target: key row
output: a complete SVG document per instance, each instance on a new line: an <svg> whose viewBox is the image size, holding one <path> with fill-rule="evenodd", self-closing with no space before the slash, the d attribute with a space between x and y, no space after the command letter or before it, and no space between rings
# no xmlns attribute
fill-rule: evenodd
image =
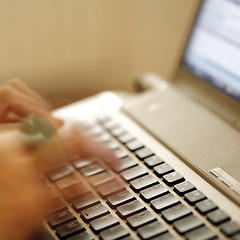
<svg viewBox="0 0 240 240"><path fill-rule="evenodd" d="M96 220L95 218L101 217L101 216L109 213L107 209L100 204L97 203L99 203L98 198L96 198L91 192L90 194L84 195L79 199L74 199L73 202L73 207L76 211L80 212L82 218L87 222ZM139 202L135 200L135 201L128 204L122 206L117 209L117 213L121 218L125 219L141 211L145 210L145 207ZM130 222L130 226L134 227L134 220L133 218ZM96 232L97 232L96 227L92 226L91 229L92 229ZM130 193L130 197L132 201L134 198ZM126 198L126 194L120 194L121 198L125 195ZM51 226L55 226L54 225L51 220L50 224ZM105 185L105 189L109 189L109 188ZM129 200L124 199L125 203ZM61 225L65 222L60 222ZM83 209L85 210L81 211L79 211ZM68 191L69 193L69 189L68 187ZM110 202L110 198L109 196L109 200ZM61 216L63 215L65 214L61 214ZM89 206L94 205L91 207ZM102 187L104 186L103 184ZM88 207L87 209L85 208ZM102 230L105 228L101 229Z"/></svg>
<svg viewBox="0 0 240 240"><path fill-rule="evenodd" d="M196 190L194 186L188 181L183 182L184 180L180 174L176 172L171 172L174 170L161 159L155 155L153 153L150 149L144 147L144 145L133 137L133 136L122 130L120 135L121 139L127 139L127 141L123 142L129 150L133 152L135 151L136 155L140 160L144 160L145 165L147 165L149 169L154 169L155 174L160 177L162 177L164 182L169 186L174 186L174 190L177 194L181 196L185 195L185 199L191 206L196 204L196 208L201 214L206 215L208 212L207 219L214 225L218 225L226 221L230 220L227 214L221 210L217 209L217 206L210 200L205 197L200 191ZM235 222L231 222L225 223L227 227L228 226L234 226L234 228L231 232L231 235L224 230L225 228L221 227L221 231L227 236L232 235L240 231L240 226ZM144 199L141 194L139 195ZM214 211L211 214L210 211ZM196 191L189 193L194 190ZM228 227L228 229L232 227Z"/></svg>
<svg viewBox="0 0 240 240"><path fill-rule="evenodd" d="M68 237L75 234L82 239L90 240L92 238L86 231L82 224L77 221L76 218L69 210L65 209L65 210L57 212L57 213L51 215L48 219L48 223L51 227L52 228L56 230L56 235L61 239L75 239L73 238L66 238Z"/></svg>
<svg viewBox="0 0 240 240"><path fill-rule="evenodd" d="M141 197L149 202L150 199L144 198L144 193L148 192L152 193L149 190L155 189L153 190L159 189L158 185L162 186L163 194L168 192L167 188L164 189L162 185L159 184L155 186L149 188L150 186L159 183L150 175L145 175L145 176L138 178L129 182L132 189L136 192L140 192ZM209 200L200 192L197 190L184 195L186 200L192 205L196 204L196 208L200 213L205 214L211 210L218 208ZM208 215L207 218L212 224L218 225L223 222L229 220L229 217L221 211L219 209L218 211ZM76 192L81 195L85 194L89 192L86 187L82 187L75 185L72 191L68 188L64 192L68 200L76 197L78 195L72 195L71 192L75 193ZM123 189L121 183L121 189L117 186L116 190L108 192L110 188L111 190L115 184L110 182L106 186L102 186L100 189L103 193L101 196L106 198L108 196L118 192ZM70 183L64 179L64 181L60 180L57 184L58 188L68 187ZM185 184L184 187L178 186L184 183L179 183L176 188L179 192L183 193L183 188L188 190L190 189L189 184ZM165 207L156 207L157 201L152 201L151 206L157 211L161 210ZM70 178L72 183L75 184L77 183L75 178ZM164 214L163 217L166 221L171 222ZM144 191L139 191L146 187L144 186L149 187ZM96 178L97 174L93 174L95 175L90 177ZM230 234L223 230L224 233L229 235ZM175 201L180 202L176 198ZM205 202L201 201L205 198ZM167 199L171 200L172 197ZM102 172L98 174L103 174ZM233 224L231 223L230 227ZM234 227L237 224L235 223ZM108 172L104 172L105 174ZM95 200L97 201L97 197ZM175 203L173 200L173 204Z"/></svg>
<svg viewBox="0 0 240 240"><path fill-rule="evenodd" d="M133 150L130 151L139 151L136 155L139 159L144 160L145 164L151 169L153 169L157 176L162 177L165 183L170 186L174 186L174 191L180 195L186 195L185 200L192 205L198 203L206 197L200 194L197 190L195 194L190 193L191 191L195 189L191 183L187 184L183 184L184 178L179 174L172 169L168 164L164 163L161 159L154 155L151 151L135 141L128 146ZM147 190L156 186L151 186L159 183L153 176L147 174L146 170L137 165L137 161L131 158L126 159L127 153L124 149L117 149L116 154L121 158L124 163L125 167L121 169L112 169L117 172L120 172L125 181L129 182L132 189L136 192L140 193L140 196L144 199L144 194L141 195L143 189ZM108 172L103 172L106 170L97 164L93 161L83 167L79 168L84 176L87 176L92 179L91 183L92 185L100 180L106 178L103 176L107 175L110 176ZM139 211L143 211L145 209L139 202L135 200L131 205L130 202L125 206L117 210L118 215L123 218L128 218L124 213L124 209L126 210L127 206L132 206L135 211L129 215L135 214ZM101 197L105 198L123 189L117 187L116 191L112 191L104 194L100 194L102 192L98 190ZM179 230L182 223L174 224L175 229L181 234L183 234L184 230ZM171 222L168 217L167 213L164 212L163 217L166 221ZM102 187L102 190L108 190L110 185L112 187L116 184L111 184L106 187ZM132 177L128 178L129 174L129 169L131 174L133 172L138 172ZM113 179L111 177L110 179L101 183L96 185L101 185ZM167 203L171 202L172 198L169 196ZM195 228L203 225L194 224ZM156 206L156 201L151 205L154 209L154 203ZM168 205L171 207L175 205L176 203ZM212 218L219 214L213 214ZM160 210L155 210L158 211L163 211L164 207ZM207 218L211 220L211 215ZM164 194L168 192L167 188ZM115 133L115 137L119 135ZM102 176L97 176L102 173ZM109 205L112 207L115 205ZM166 212L169 209L165 209ZM148 202L150 201L145 198ZM122 131L118 131L119 133ZM134 171L130 169L134 169ZM189 195L185 194L189 193ZM189 215L189 219L191 219Z"/></svg>
<svg viewBox="0 0 240 240"><path fill-rule="evenodd" d="M137 192L146 186L148 187L152 184L156 184L157 182L157 180L152 177L154 176L148 175L142 177L137 179L130 182L130 185L135 192ZM202 193L198 191L195 191L185 195L185 200L192 205L206 198ZM216 225L218 222L218 224L223 222L224 221L228 220L228 218L226 218L220 219L218 216L218 219L214 219L215 214L214 216L209 215L208 218L209 221ZM185 188L182 185L182 187L178 185L176 189L180 190L181 194L184 190L194 189L191 184L184 184ZM155 210L158 211L160 210L156 208L156 201L152 203L153 209L155 205L155 208ZM140 193L140 195L144 200L144 193ZM165 190L165 193L169 191L167 189L163 189ZM152 187L150 190L155 189L156 191L157 187L156 189ZM179 201L176 197L176 201L179 202ZM196 209L201 209L200 206Z"/></svg>

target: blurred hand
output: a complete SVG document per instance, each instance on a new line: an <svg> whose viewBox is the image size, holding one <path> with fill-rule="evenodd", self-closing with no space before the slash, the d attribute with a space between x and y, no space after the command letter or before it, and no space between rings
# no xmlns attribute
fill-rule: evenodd
<svg viewBox="0 0 240 240"><path fill-rule="evenodd" d="M11 129L19 129L21 121L30 114L34 114L45 118L52 126L56 130L56 134L54 140L59 140L59 146L64 147L70 157L79 154L86 157L95 157L101 160L105 160L106 162L117 161L119 160L106 145L98 141L88 133L86 129L78 123L63 123L62 120L54 118L51 114L52 107L38 94L32 90L21 81L17 79L15 79L0 87L0 130L5 131ZM55 165L58 163L53 160ZM50 158L54 159L54 156ZM57 155L56 159L58 159Z"/></svg>
<svg viewBox="0 0 240 240"><path fill-rule="evenodd" d="M95 158L99 160L100 162L104 162L108 164L112 162L116 162L116 164L120 161L109 147L104 143L100 141L89 132L89 130L82 125L76 122L68 122L64 128L64 125L61 129L60 128L58 133L60 137L63 141L70 154L70 156L75 157L73 156L79 155L84 158Z"/></svg>
<svg viewBox="0 0 240 240"><path fill-rule="evenodd" d="M62 163L59 157L59 152L60 148L66 153L66 157L71 157L76 155L80 155L86 157L95 157L100 160L108 163L113 161L120 162L110 149L87 133L87 130L75 123L71 123L67 125L60 120L51 116L51 106L39 95L27 87L24 83L19 80L13 80L0 87L0 154L1 158L0 167L0 213L0 239L8 240L19 239L28 235L37 227L45 215L49 203L45 188L39 180L40 170L37 166L36 162L41 162L41 158L45 157L45 152L49 164L48 167L53 167ZM30 114L35 114L45 118L52 126L56 131L55 136L36 151L27 148L20 129L22 119ZM53 155L49 158L48 148L53 149L55 146L55 151L50 151Z"/></svg>
<svg viewBox="0 0 240 240"><path fill-rule="evenodd" d="M0 122L2 123L19 122L23 118L30 114L30 113L38 115L43 117L47 119L54 125L56 124L55 119L51 116L50 112L52 108L50 104L49 104L38 94L25 85L24 83L17 79L15 79L8 82L0 87Z"/></svg>
<svg viewBox="0 0 240 240"><path fill-rule="evenodd" d="M39 172L34 163L32 155L26 151L25 147L22 143L21 134L18 130L8 130L10 131L1 132L0 137L0 154L1 158L0 165L0 213L1 211L0 220L0 239L9 240L13 240L24 239L29 234L37 228L48 208L48 198L47 191L40 178Z"/></svg>

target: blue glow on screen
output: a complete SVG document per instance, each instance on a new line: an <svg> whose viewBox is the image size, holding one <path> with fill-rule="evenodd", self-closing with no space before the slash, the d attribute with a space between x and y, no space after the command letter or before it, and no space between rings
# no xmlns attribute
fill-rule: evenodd
<svg viewBox="0 0 240 240"><path fill-rule="evenodd" d="M240 101L240 0L205 0L202 4L201 8L184 55L183 63L184 67L194 74L223 91L237 100Z"/></svg>

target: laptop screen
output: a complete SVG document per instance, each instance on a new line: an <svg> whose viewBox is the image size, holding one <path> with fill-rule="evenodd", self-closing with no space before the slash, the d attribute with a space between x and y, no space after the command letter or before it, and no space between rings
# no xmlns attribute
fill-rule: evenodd
<svg viewBox="0 0 240 240"><path fill-rule="evenodd" d="M189 71L233 97L240 102L240 0L205 0L202 4L198 17L196 21L188 44L184 55L183 62L184 67Z"/></svg>

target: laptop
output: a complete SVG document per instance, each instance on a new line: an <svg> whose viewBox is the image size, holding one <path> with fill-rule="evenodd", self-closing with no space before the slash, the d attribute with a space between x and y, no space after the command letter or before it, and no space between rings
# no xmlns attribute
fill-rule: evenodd
<svg viewBox="0 0 240 240"><path fill-rule="evenodd" d="M163 79L153 73L146 73L137 78L136 83L137 94L121 92L104 92L54 111L55 116L66 119L72 118L89 124L89 131L111 148L122 162L120 166L100 164L94 159L84 159L80 156L70 161L68 165L59 167L47 174L47 180L52 192L56 207L44 223L47 234L46 239L64 239L71 240L94 239L148 239L161 240L184 239L194 240L217 239L240 239L240 67L240 0L206 0L202 2L185 46L183 48L181 61L173 80Z"/></svg>

